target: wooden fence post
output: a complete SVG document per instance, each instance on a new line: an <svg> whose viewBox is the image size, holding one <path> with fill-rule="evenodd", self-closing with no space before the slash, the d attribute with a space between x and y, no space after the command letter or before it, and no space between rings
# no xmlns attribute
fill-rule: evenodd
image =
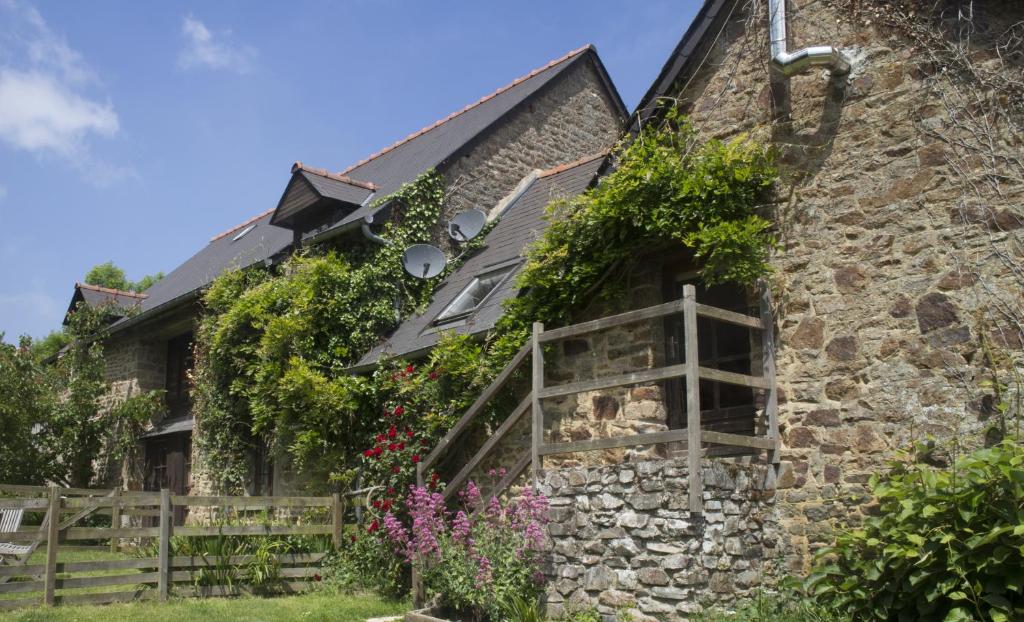
<svg viewBox="0 0 1024 622"><path fill-rule="evenodd" d="M59 542L59 533L61 504L60 489L56 486L51 486L49 492L49 503L47 529L47 548L44 601L45 605L51 606L55 605L55 598L57 563L57 557Z"/></svg>
<svg viewBox="0 0 1024 622"><path fill-rule="evenodd" d="M115 488L112 495L114 500L113 504L111 507L111 523L112 529L116 530L121 527L121 525L120 488ZM110 542L110 553L117 553L119 548L119 539L116 535L112 535Z"/></svg>
<svg viewBox="0 0 1024 622"><path fill-rule="evenodd" d="M772 316L770 286L763 282L760 309L762 328L762 373L769 385L766 396L765 405L765 412L767 416L767 437L775 442L775 447L769 451L768 458L769 465L765 484L767 488L774 489L776 484L776 469L780 462L780 446L778 412L778 395L775 364L774 320Z"/></svg>
<svg viewBox="0 0 1024 622"><path fill-rule="evenodd" d="M543 442L544 420L541 405L540 392L544 385L544 369L543 352L540 340L540 336L544 329L543 324L535 321L532 326L532 421L531 444L531 458L533 486L535 490L539 489L542 466L542 459L540 453L540 446Z"/></svg>
<svg viewBox="0 0 1024 622"><path fill-rule="evenodd" d="M342 544L343 518L343 508L340 493L336 492L332 494L332 503L331 507L332 517L332 538L333 544L336 549L340 548Z"/></svg>
<svg viewBox="0 0 1024 622"><path fill-rule="evenodd" d="M158 566L158 598L162 601L167 600L169 589L169 543L172 519L170 489L162 488L160 499Z"/></svg>
<svg viewBox="0 0 1024 622"><path fill-rule="evenodd" d="M687 398L686 402L688 441L687 447L689 490L689 512L694 513L701 513L703 509L703 488L701 460L702 455L700 422L699 361L696 303L696 294L694 285L685 285L683 292L684 329L686 374L685 379Z"/></svg>

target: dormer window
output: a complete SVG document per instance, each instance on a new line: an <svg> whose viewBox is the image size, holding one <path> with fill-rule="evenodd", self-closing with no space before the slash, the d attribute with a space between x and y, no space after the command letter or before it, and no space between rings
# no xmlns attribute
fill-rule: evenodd
<svg viewBox="0 0 1024 622"><path fill-rule="evenodd" d="M465 318L481 306L487 299L505 280L513 271L516 265L510 265L476 276L436 318L435 324L442 324Z"/></svg>

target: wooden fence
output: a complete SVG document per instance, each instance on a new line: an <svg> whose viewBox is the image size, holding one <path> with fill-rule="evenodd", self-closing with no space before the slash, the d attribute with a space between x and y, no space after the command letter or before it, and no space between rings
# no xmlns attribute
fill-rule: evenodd
<svg viewBox="0 0 1024 622"><path fill-rule="evenodd" d="M256 557L252 555L216 556L212 555L172 556L171 538L177 536L260 536L329 535L334 548L341 545L346 509L364 504L360 498L335 495L328 497L241 496L178 496L167 490L156 492L138 492L4 485L0 483L0 493L22 495L0 499L0 509L21 509L28 513L46 512L41 525L20 527L16 532L0 532L0 542L31 543L34 548L45 543L46 562L28 565L28 556L5 559L0 568L0 610L41 604L80 603L106 603L130 600L165 600L170 596L220 596L253 592L253 586L230 581L220 585L197 585L196 575L205 570L211 577L224 576L212 571L230 568L239 575ZM58 552L69 543L108 541L111 551L116 551L123 540L156 543L157 556L102 561L58 562ZM273 512L283 510L291 517L283 524L238 520L238 524L174 524L174 510L182 508L200 508L238 517L248 511ZM319 563L326 553L273 555L278 566L276 586L292 592L302 587L307 579L318 575ZM84 518L94 513L111 515L111 527L74 526ZM60 591L104 586L131 586L128 590L65 594ZM122 526L122 516L155 519L156 526ZM326 522L307 523L298 515L305 510L316 510ZM125 571L101 576L73 576L77 573ZM38 593L31 597L10 599L5 595Z"/></svg>
<svg viewBox="0 0 1024 622"><path fill-rule="evenodd" d="M703 488L701 464L704 445L719 445L767 451L769 462L777 466L779 459L778 402L774 370L773 326L767 294L762 298L760 318L697 303L694 285L685 285L683 299L574 325L548 330L540 323L534 323L532 338L513 358L425 459L417 465L418 483L423 486L425 474L469 427L490 401L498 395L528 358L532 359L530 392L449 482L445 494L449 496L459 489L484 459L527 413L531 414L530 448L520 454L495 488L494 495L502 492L531 465L534 486L540 482L543 456L674 442L686 448L689 476L689 510L694 513L703 513ZM670 380L680 378L685 380L687 427L680 429L571 442L544 443L543 399L597 390ZM544 344L594 333L615 327L679 315L683 316L685 355L683 363L559 385L545 385ZM700 384L701 379L764 390L767 430L763 436L751 436L701 429ZM697 317L702 317L760 331L762 336L762 376L753 376L700 366L698 360Z"/></svg>

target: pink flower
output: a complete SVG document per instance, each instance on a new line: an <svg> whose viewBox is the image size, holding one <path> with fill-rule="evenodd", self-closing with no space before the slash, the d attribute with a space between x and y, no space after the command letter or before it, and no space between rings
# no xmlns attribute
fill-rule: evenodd
<svg viewBox="0 0 1024 622"><path fill-rule="evenodd" d="M469 519L465 512L460 510L456 514L452 522L452 536L456 542L465 543L469 537L471 529L471 524Z"/></svg>

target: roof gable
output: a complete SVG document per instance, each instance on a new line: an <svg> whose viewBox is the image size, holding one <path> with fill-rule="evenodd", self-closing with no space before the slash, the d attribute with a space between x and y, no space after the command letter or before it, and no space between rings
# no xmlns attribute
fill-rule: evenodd
<svg viewBox="0 0 1024 622"><path fill-rule="evenodd" d="M103 309L109 318L116 319L126 316L130 311L141 306L143 301L148 298L148 294L120 290L83 283L76 283L72 299L64 317L63 324L67 325L71 315L81 302L93 309Z"/></svg>
<svg viewBox="0 0 1024 622"><path fill-rule="evenodd" d="M375 153L344 170L340 173L371 181L379 187L379 195L385 197L427 170L438 167L519 106L523 104L577 63L588 59L592 61L609 95L625 119L627 112L593 45L586 45L557 58L502 87L473 103ZM335 227L343 228L372 213L373 209L368 204L341 220Z"/></svg>
<svg viewBox="0 0 1024 622"><path fill-rule="evenodd" d="M377 186L371 183L359 181L343 175L331 173L325 170L306 166L301 162L296 162L291 169L292 176L270 220L271 224L291 228L294 222L301 219L309 212L325 208L335 207L352 211L366 203L376 192Z"/></svg>

